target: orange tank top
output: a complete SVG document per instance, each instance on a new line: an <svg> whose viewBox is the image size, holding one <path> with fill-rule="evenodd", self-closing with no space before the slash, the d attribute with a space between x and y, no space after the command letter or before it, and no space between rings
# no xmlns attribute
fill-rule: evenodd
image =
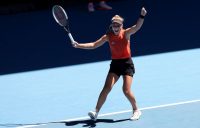
<svg viewBox="0 0 200 128"><path fill-rule="evenodd" d="M130 58L131 56L130 41L127 40L125 36L125 31L126 30L122 29L119 34L120 35L114 35L114 33L109 33L108 36L109 40L109 44L111 52L111 58L114 59L119 59Z"/></svg>

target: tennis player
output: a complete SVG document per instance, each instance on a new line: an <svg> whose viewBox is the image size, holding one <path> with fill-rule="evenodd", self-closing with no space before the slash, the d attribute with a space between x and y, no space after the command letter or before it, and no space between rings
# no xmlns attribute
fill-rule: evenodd
<svg viewBox="0 0 200 128"><path fill-rule="evenodd" d="M130 36L136 33L141 27L144 21L144 18L147 13L147 12L144 7L141 9L141 13L139 18L137 21L137 23L129 28L125 29L123 27L123 23L124 19L118 15L116 15L111 19L111 23L110 28L105 35L104 35L99 39L94 42L86 43L81 43L75 42L72 47L83 49L94 49L102 45L106 42L108 42L110 47L112 60L111 62L109 71L106 79L105 84L100 94L94 111L90 111L88 114L92 120L96 120L99 112L107 97L113 86L118 80L121 75L123 78L123 91L125 95L132 105L133 113L130 119L131 120L138 120L142 114L138 107L136 103L136 100L131 89L132 82L133 80L133 76L135 72L134 65L131 57L130 40Z"/></svg>

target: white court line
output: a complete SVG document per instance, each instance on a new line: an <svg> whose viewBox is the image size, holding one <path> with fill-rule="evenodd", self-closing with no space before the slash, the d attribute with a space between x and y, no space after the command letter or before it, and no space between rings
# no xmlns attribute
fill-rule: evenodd
<svg viewBox="0 0 200 128"><path fill-rule="evenodd" d="M146 107L140 109L138 109L142 111L145 110L149 110L159 108L163 108L168 107L181 105L185 104L189 104L193 103L200 102L200 100L190 100L192 101L188 101L173 103L161 105L156 106ZM125 110L123 111L115 112L102 114L98 115L98 117L102 117L107 116L120 114L125 113L132 112L132 110ZM57 121L58 123L61 122L67 122L81 120L85 120L90 118L87 116L84 117L82 117L70 119L65 120ZM29 125L25 126L21 126L16 128L31 128L37 126L42 126L40 125ZM41 124L44 125L46 124Z"/></svg>

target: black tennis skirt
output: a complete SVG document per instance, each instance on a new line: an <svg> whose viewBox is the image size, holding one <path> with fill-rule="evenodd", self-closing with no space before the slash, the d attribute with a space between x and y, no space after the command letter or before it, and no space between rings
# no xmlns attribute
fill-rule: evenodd
<svg viewBox="0 0 200 128"><path fill-rule="evenodd" d="M110 66L109 73L114 73L119 76L124 75L128 75L133 77L133 76L135 72L135 70L133 62L131 58L128 58L124 59L112 59Z"/></svg>

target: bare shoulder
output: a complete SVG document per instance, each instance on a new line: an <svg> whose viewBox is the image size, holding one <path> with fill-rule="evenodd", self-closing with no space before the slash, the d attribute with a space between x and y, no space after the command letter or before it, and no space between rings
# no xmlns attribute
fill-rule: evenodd
<svg viewBox="0 0 200 128"><path fill-rule="evenodd" d="M101 39L103 41L108 41L108 34L107 36L106 34L102 36Z"/></svg>
<svg viewBox="0 0 200 128"><path fill-rule="evenodd" d="M133 34L131 28L129 27L130 28L126 28L124 32L124 33L126 37L126 39L130 39L130 36Z"/></svg>
<svg viewBox="0 0 200 128"><path fill-rule="evenodd" d="M137 29L136 30L136 25L134 25L126 29L125 30L126 35L130 35L129 36L135 33L136 33Z"/></svg>

